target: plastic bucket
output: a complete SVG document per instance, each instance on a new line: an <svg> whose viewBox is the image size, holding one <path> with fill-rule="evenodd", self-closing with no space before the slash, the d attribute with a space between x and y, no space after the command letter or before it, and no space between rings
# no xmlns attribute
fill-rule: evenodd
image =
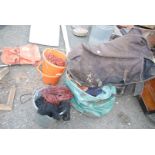
<svg viewBox="0 0 155 155"><path fill-rule="evenodd" d="M42 72L49 75L54 75L63 73L65 71L66 65L64 67L55 65L48 61L46 57L47 52L48 53L51 53L55 56L64 60L66 64L67 60L67 58L65 54L64 53L59 51L55 49L52 49L48 48L43 51L43 56L42 54L43 58L42 71Z"/></svg>
<svg viewBox="0 0 155 155"><path fill-rule="evenodd" d="M112 34L115 28L113 25L97 25L95 26L96 25L92 26L92 27L89 38L89 43L92 44L97 44L105 42L103 43L105 43L109 41Z"/></svg>
<svg viewBox="0 0 155 155"><path fill-rule="evenodd" d="M40 63L37 67L38 72L42 75L42 79L45 84L47 84L56 85L58 82L62 74L50 75L46 74L42 71L41 71L40 67L41 69L41 64L43 63Z"/></svg>

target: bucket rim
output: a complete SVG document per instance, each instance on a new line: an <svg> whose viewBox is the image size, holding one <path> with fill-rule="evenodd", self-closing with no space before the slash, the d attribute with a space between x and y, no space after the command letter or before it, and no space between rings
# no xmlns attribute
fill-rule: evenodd
<svg viewBox="0 0 155 155"><path fill-rule="evenodd" d="M38 110L38 107L36 106L36 104L35 104L35 98L39 92L40 93L41 90L44 89L44 87L36 89L35 91L33 92L33 99L32 99L32 104L33 104L33 106L34 106L35 110ZM48 116L48 115L41 115L42 117L46 117L46 118L51 119L53 120L53 118ZM45 87L45 88L47 88Z"/></svg>
<svg viewBox="0 0 155 155"><path fill-rule="evenodd" d="M43 58L43 60L44 60L50 65L51 65L57 68L64 69L65 69L67 65L65 62L65 66L58 66L54 64L49 62L45 56L45 52L48 50L55 51L62 54L62 56L63 54L66 60L65 60L67 63L67 56L60 50L52 48L47 48L45 49L44 50L42 54Z"/></svg>

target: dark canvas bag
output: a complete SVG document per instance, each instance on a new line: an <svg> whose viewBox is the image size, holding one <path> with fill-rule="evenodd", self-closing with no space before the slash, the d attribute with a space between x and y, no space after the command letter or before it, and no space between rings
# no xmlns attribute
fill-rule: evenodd
<svg viewBox="0 0 155 155"><path fill-rule="evenodd" d="M149 74L146 79L144 76L144 60L149 60L153 65L153 54L146 41L141 34L137 33L133 33L126 35L106 43L93 46L86 44L82 44L74 49L69 54L68 72L70 73L75 80L79 82L83 85L90 86L99 86L111 83L120 87L132 85L132 86L143 81L153 77L154 75ZM148 68L148 73L150 72Z"/></svg>

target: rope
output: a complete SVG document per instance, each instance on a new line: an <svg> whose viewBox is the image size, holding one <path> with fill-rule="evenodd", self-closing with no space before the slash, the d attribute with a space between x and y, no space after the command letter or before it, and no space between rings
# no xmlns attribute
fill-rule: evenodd
<svg viewBox="0 0 155 155"><path fill-rule="evenodd" d="M63 86L51 86L51 87L43 89L41 92L42 95L47 102L54 104L58 104L62 101L65 101L71 99L73 96L71 92L67 87Z"/></svg>

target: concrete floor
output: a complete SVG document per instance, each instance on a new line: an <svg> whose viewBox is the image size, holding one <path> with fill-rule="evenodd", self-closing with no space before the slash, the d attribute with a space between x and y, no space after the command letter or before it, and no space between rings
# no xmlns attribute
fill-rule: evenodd
<svg viewBox="0 0 155 155"><path fill-rule="evenodd" d="M32 129L45 128L52 128L65 129L72 128L70 129L81 128L108 128L106 129L113 128L125 128L123 129L132 128L155 128L155 124L152 123L144 114L136 98L129 96L124 96L117 98L117 101L114 107L110 113L100 118L94 118L88 117L78 112L72 108L71 111L71 120L67 122L59 121L54 120L54 119L39 115L33 106L32 101L32 97L35 90L44 86L46 86L42 82L41 77L33 66L29 65L24 66L14 66L10 68L10 73L4 79L0 81L0 93L1 91L0 100L1 103L5 103L7 99L8 92L11 85L16 84L17 90L14 102L14 107L12 111L8 112L4 112L0 111L0 128L8 128L12 129L14 128L21 129L28 128ZM28 42L30 26L17 26L0 26L0 48L4 47L17 46L27 44ZM83 38L79 38L72 35L70 26L68 27L68 31L70 42L71 47L75 47L78 43L87 41L89 37ZM30 99L27 103L21 104L20 100L20 96L24 94L30 94L23 99ZM64 44L62 35L61 34L59 48L64 49ZM43 46L39 45L41 53L47 46ZM62 83L62 79L60 83Z"/></svg>

